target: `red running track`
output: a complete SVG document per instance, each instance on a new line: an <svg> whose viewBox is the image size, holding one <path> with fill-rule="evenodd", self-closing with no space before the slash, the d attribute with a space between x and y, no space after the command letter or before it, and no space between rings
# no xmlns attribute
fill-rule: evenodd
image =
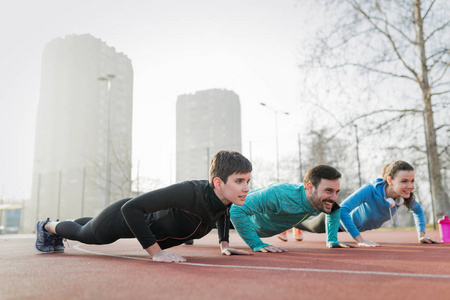
<svg viewBox="0 0 450 300"><path fill-rule="evenodd" d="M283 242L274 237L266 239L269 243L289 249L284 253L255 253L250 256L220 256L216 232L214 231L191 246L183 245L168 250L188 258L185 264L172 264L152 262L135 239L121 240L108 246L85 245L71 240L64 254L37 254L34 249L34 237L30 235L18 236L0 235L1 270L0 299L170 299L393 299L450 299L450 244L430 245L418 244L416 231L373 231L364 233L365 238L379 242L383 247L373 248L329 249L325 247L325 235L305 233L304 242ZM250 250L233 230L230 234L230 244L238 248ZM340 241L353 242L348 234L339 232ZM437 239L439 233L431 231L428 235Z"/></svg>

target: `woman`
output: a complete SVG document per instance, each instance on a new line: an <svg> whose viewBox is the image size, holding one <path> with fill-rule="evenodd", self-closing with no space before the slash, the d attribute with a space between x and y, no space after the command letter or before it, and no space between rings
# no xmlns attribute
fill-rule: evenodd
<svg viewBox="0 0 450 300"><path fill-rule="evenodd" d="M382 173L382 178L377 179L371 183L365 185L346 199L341 204L341 225L354 239L358 244L358 246L373 247L380 246L375 242L365 240L360 232L381 227L381 225L395 215L401 206L405 206L408 210L412 212L418 234L418 240L422 243L439 243L433 239L425 236L425 229L426 223L424 213L418 202L416 202L413 193L415 176L413 167L405 161L395 161L385 166Z"/></svg>
<svg viewBox="0 0 450 300"><path fill-rule="evenodd" d="M361 234L364 231L379 228L384 223L393 217L403 205L413 214L419 242L428 244L433 243L441 243L433 239L425 236L425 229L426 223L424 214L418 202L416 202L413 193L415 176L413 167L405 161L395 161L385 166L382 173L382 177L366 184L343 201L340 205L340 213L341 221L340 230L348 232L360 247L376 247L381 245L373 241L365 240ZM304 230L317 233L325 232L324 223L324 216L321 215L316 218L304 222L295 227Z"/></svg>

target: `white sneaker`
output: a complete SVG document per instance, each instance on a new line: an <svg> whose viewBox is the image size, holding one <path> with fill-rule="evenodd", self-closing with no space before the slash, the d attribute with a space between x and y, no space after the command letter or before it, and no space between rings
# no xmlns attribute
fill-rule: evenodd
<svg viewBox="0 0 450 300"><path fill-rule="evenodd" d="M299 229L295 228L293 228L293 238L297 241L302 241L303 239L303 231Z"/></svg>
<svg viewBox="0 0 450 300"><path fill-rule="evenodd" d="M277 235L278 238L283 241L286 242L288 241L287 232L289 231L284 231L286 232L283 232Z"/></svg>

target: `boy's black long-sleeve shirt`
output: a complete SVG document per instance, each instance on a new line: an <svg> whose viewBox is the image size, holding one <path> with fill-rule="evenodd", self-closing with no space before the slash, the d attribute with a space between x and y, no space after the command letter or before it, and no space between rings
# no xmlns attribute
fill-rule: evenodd
<svg viewBox="0 0 450 300"><path fill-rule="evenodd" d="M175 184L170 186L146 193L130 200L123 205L121 209L124 218L128 226L143 247L145 249L157 242L162 249L179 245L191 239L198 239L210 232L214 225L217 225L219 237L219 242L224 241L228 241L230 219L229 212L229 206L224 205L214 192L207 180L194 180Z"/></svg>

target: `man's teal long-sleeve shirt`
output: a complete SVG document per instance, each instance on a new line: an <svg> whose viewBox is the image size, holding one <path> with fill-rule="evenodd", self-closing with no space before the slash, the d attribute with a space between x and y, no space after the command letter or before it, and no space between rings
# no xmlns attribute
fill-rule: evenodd
<svg viewBox="0 0 450 300"><path fill-rule="evenodd" d="M273 236L291 228L295 225L320 212L315 210L308 201L306 197L303 185L299 184L277 183L268 187L250 191L243 206L232 205L230 210L231 222L238 233L241 237L253 251L258 251L269 244L262 242L261 238ZM331 213L326 215L326 220L327 242L334 246L338 245L337 234L340 218L339 208Z"/></svg>

